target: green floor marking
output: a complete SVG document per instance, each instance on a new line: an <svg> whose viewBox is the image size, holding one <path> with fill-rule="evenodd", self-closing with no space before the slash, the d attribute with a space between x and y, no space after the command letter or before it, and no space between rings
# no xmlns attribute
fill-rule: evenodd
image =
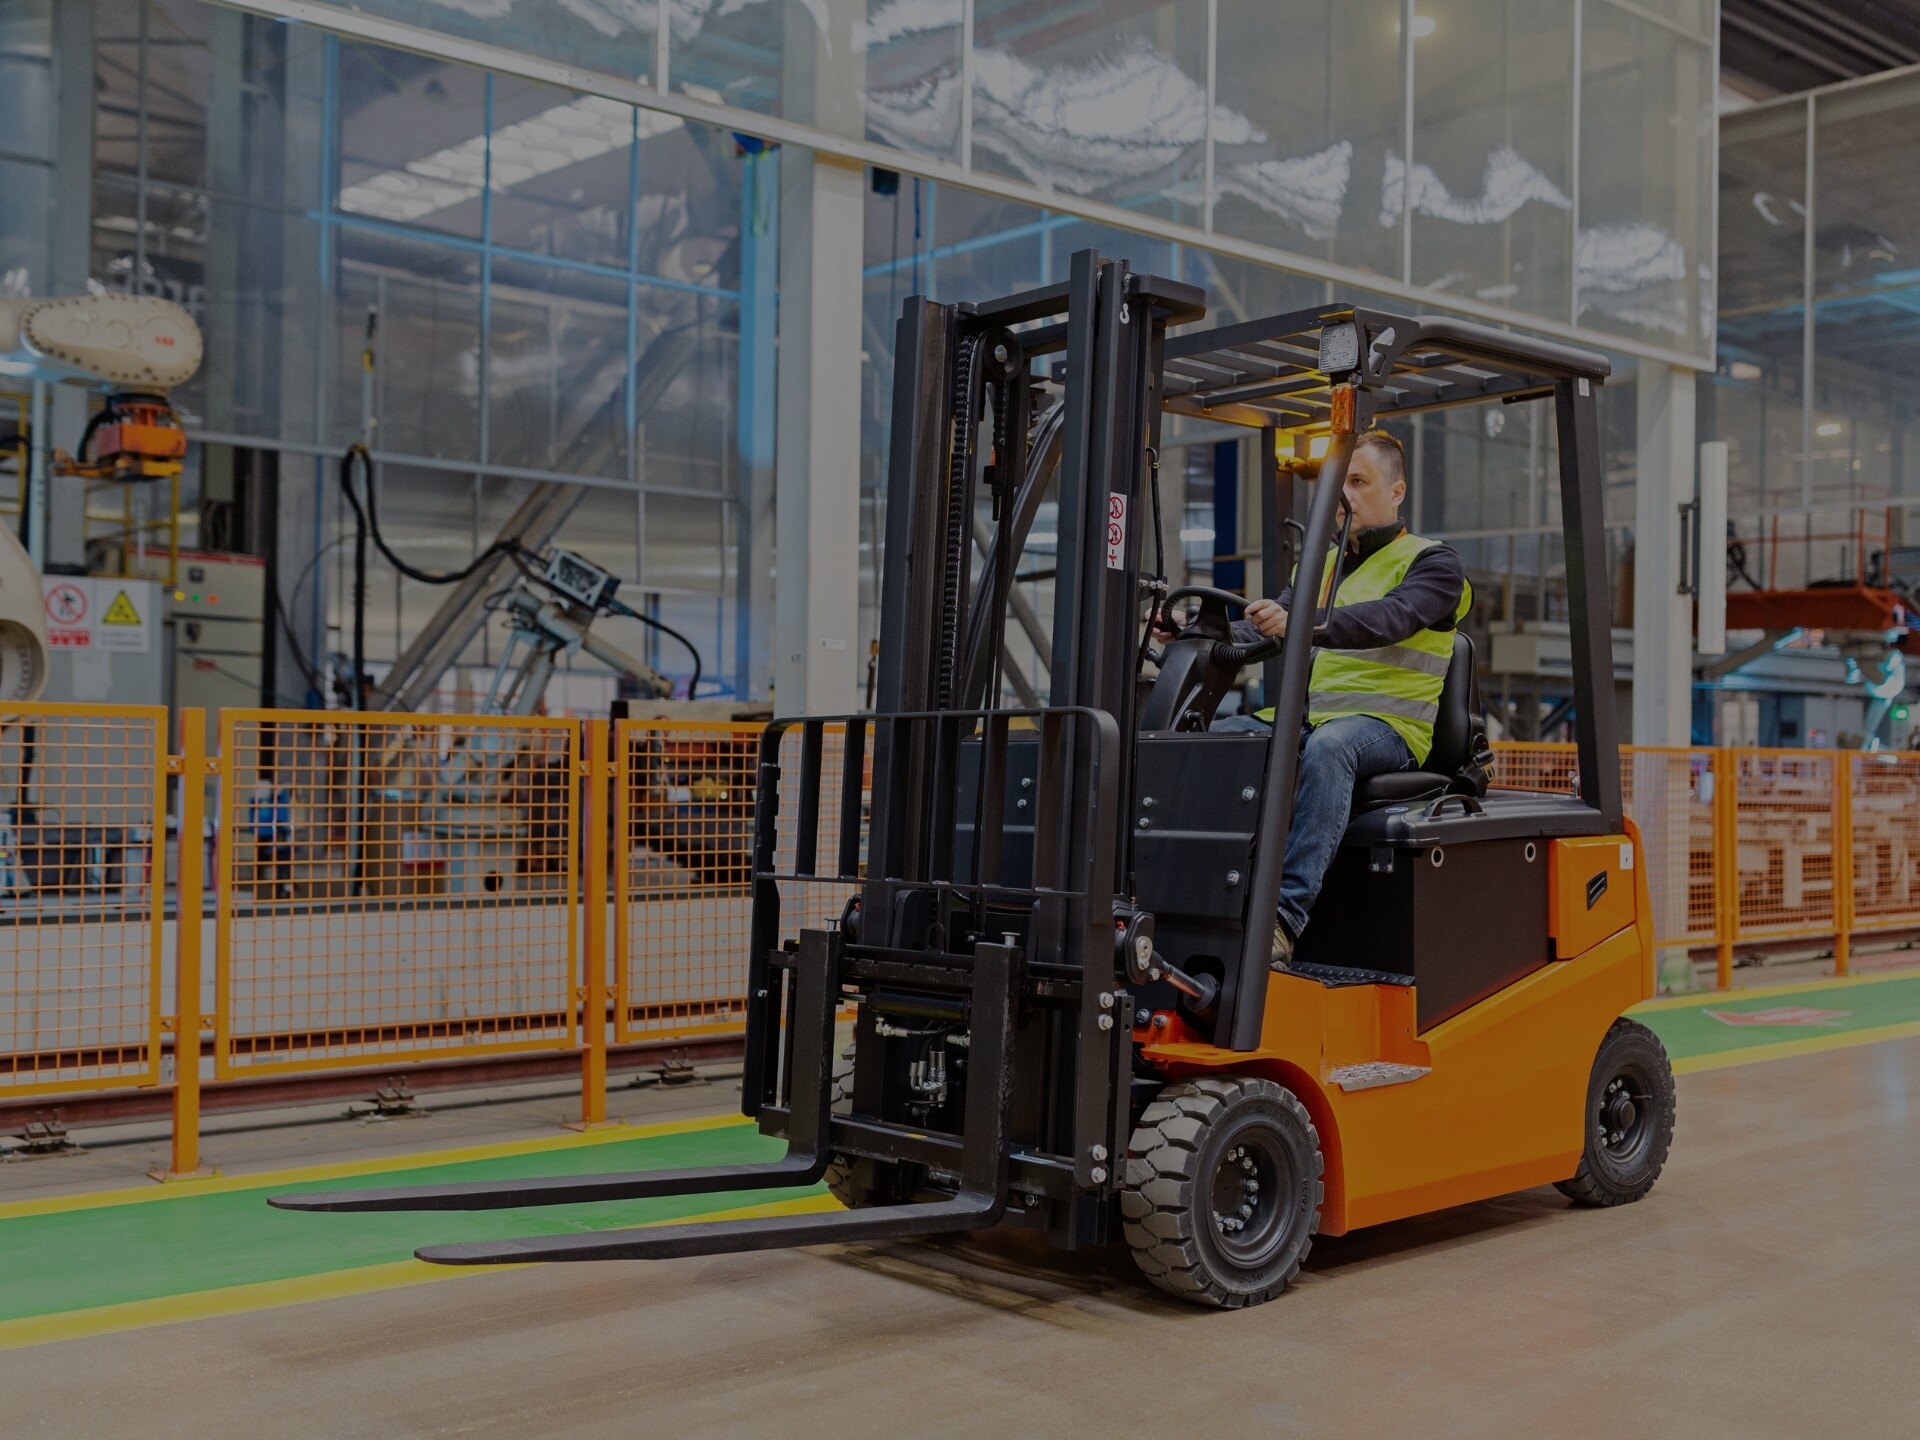
<svg viewBox="0 0 1920 1440"><path fill-rule="evenodd" d="M1706 1001L1701 1006L1647 1011L1635 1016L1657 1034L1676 1060L1920 1021L1920 974L1909 978L1810 990L1795 989L1793 994L1772 996L1764 989L1738 992ZM1798 1010L1844 1012L1814 1023L1740 1024L1718 1019L1713 1012L1734 1016Z"/></svg>
<svg viewBox="0 0 1920 1440"><path fill-rule="evenodd" d="M272 1209L265 1199L271 1193L769 1161L784 1153L785 1146L745 1124L704 1131L353 1177L15 1218L0 1222L0 1321L325 1273L409 1259L421 1245L606 1228L687 1217L818 1193L790 1188L661 1199L485 1212L301 1213Z"/></svg>

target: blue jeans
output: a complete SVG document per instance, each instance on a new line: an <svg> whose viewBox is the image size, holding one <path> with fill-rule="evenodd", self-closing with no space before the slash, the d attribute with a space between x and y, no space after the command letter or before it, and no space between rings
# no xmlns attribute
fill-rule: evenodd
<svg viewBox="0 0 1920 1440"><path fill-rule="evenodd" d="M1286 849L1277 917L1295 939L1301 935L1350 817L1355 786L1360 779L1414 768L1413 756L1401 735L1384 721L1368 716L1345 716L1309 729L1303 742L1298 789ZM1250 716L1231 716L1211 726L1215 733L1267 733L1270 727Z"/></svg>

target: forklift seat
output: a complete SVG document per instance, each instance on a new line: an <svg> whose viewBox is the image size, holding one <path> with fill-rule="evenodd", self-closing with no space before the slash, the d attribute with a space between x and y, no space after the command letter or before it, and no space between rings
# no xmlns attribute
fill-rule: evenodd
<svg viewBox="0 0 1920 1440"><path fill-rule="evenodd" d="M1474 645L1467 635L1456 631L1452 654L1439 699L1432 748L1422 768L1367 777L1356 786L1353 807L1354 814L1388 805L1425 802L1450 793L1484 794L1485 784L1476 785L1469 777L1471 764L1485 745L1485 724L1478 691Z"/></svg>

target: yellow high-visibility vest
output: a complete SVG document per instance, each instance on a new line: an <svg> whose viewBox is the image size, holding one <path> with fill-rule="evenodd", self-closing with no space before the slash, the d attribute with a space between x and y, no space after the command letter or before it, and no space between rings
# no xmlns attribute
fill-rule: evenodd
<svg viewBox="0 0 1920 1440"><path fill-rule="evenodd" d="M1355 650L1321 649L1315 653L1308 696L1308 721L1315 725L1347 715L1369 715L1393 727L1405 740L1417 766L1424 763L1432 748L1438 703L1452 655L1455 630L1424 629L1398 644ZM1438 542L1404 532L1369 556L1341 581L1334 607L1384 598L1401 582L1417 557ZM1454 619L1456 628L1471 606L1471 584L1464 580ZM1270 723L1275 712L1269 708L1256 713Z"/></svg>

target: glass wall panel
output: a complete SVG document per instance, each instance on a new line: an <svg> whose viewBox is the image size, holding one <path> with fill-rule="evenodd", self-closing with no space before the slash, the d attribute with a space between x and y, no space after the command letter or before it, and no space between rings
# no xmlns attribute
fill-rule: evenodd
<svg viewBox="0 0 1920 1440"><path fill-rule="evenodd" d="M739 284L743 177L742 164L733 135L707 126L682 124L674 117L640 111L634 220L636 262L639 273L684 285L731 290Z"/></svg>
<svg viewBox="0 0 1920 1440"><path fill-rule="evenodd" d="M1428 27L1416 41L1414 161L1411 170L1414 283L1528 313L1566 320L1571 304L1574 0L1423 0L1418 16Z"/></svg>
<svg viewBox="0 0 1920 1440"><path fill-rule="evenodd" d="M1718 17L1716 0L1630 0L1621 8L1637 9L1644 13L1667 19L1691 35L1711 40ZM1619 0L1592 0L1599 4L1616 4Z"/></svg>
<svg viewBox="0 0 1920 1440"><path fill-rule="evenodd" d="M51 73L52 0L0 0L0 136L0 150L13 159L51 160L53 139L52 120L54 97Z"/></svg>
<svg viewBox="0 0 1920 1440"><path fill-rule="evenodd" d="M1207 7L1204 0L1171 0L1149 5L1089 6L1082 0L977 0L975 12L973 168L1192 224L1201 222L1207 127ZM1239 135L1245 125L1227 119L1229 133Z"/></svg>
<svg viewBox="0 0 1920 1440"><path fill-rule="evenodd" d="M963 0L880 0L869 4L865 23L855 27L854 49L864 60L865 131L867 138L917 154L958 162L960 158Z"/></svg>
<svg viewBox="0 0 1920 1440"><path fill-rule="evenodd" d="M507 77L496 77L493 87L492 128L488 139L491 191L491 240L497 246L626 268L629 257L634 134L637 112L629 105Z"/></svg>
<svg viewBox="0 0 1920 1440"><path fill-rule="evenodd" d="M1803 393L1804 264L1807 217L1805 186L1807 109L1803 104L1787 104L1723 118L1720 161L1718 366L1714 384L1703 392L1697 421L1700 434L1728 441L1730 506L1735 513L1801 503L1805 452L1801 420Z"/></svg>
<svg viewBox="0 0 1920 1440"><path fill-rule="evenodd" d="M481 3L441 0L321 0L359 13L481 42L630 80L651 82L659 8L655 0L592 0L588 3L554 3L550 0L485 0ZM702 0L675 0L676 11Z"/></svg>
<svg viewBox="0 0 1920 1440"><path fill-rule="evenodd" d="M1814 372L1810 479L1812 500L1872 502L1920 493L1912 459L1920 434L1920 185L1902 159L1920 116L1920 78L1904 76L1817 97L1814 158Z"/></svg>
<svg viewBox="0 0 1920 1440"><path fill-rule="evenodd" d="M337 77L339 210L374 221L402 224L477 239L482 235L487 174L487 75L482 71L362 44L344 43L338 47Z"/></svg>
<svg viewBox="0 0 1920 1440"><path fill-rule="evenodd" d="M739 354L738 304L644 285L636 289L635 300L639 345L636 366L636 408L645 441L640 457L640 473L649 484L731 494L736 486L735 457Z"/></svg>
<svg viewBox="0 0 1920 1440"><path fill-rule="evenodd" d="M1405 109L1400 0L1219 0L1215 115L1214 228L1221 233L1397 278L1402 272L1401 216L1404 192Z"/></svg>
<svg viewBox="0 0 1920 1440"><path fill-rule="evenodd" d="M0 206L0 296L21 296L47 293L51 282L48 217L51 210L51 167L41 164L0 158L0 193L7 197L5 206Z"/></svg>
<svg viewBox="0 0 1920 1440"><path fill-rule="evenodd" d="M487 374L488 460L496 463L610 478L626 476L627 281L498 257L493 262L488 328Z"/></svg>
<svg viewBox="0 0 1920 1440"><path fill-rule="evenodd" d="M724 542L726 528L721 505L694 497L648 494L645 503L645 538L638 586L646 591L686 591L719 594L732 570L732 559Z"/></svg>
<svg viewBox="0 0 1920 1440"><path fill-rule="evenodd" d="M676 0L672 7L670 87L700 99L819 126L831 133L862 136L867 46L877 32L867 17L871 0ZM946 22L944 12L931 20L935 28Z"/></svg>
<svg viewBox="0 0 1920 1440"><path fill-rule="evenodd" d="M338 256L333 309L333 443L343 445L361 437L362 425L362 363L370 312L377 315L376 356L371 403L376 422L375 448L385 452L474 460L480 459L481 300L479 253L341 225L333 237Z"/></svg>
<svg viewBox="0 0 1920 1440"><path fill-rule="evenodd" d="M1712 257L1706 252L1712 236L1711 145L1717 87L1711 44L1677 40L1676 31L1601 0L1583 6L1580 142L1579 229L1575 245L1576 285L1575 322L1591 329L1685 352L1705 354L1713 332Z"/></svg>

